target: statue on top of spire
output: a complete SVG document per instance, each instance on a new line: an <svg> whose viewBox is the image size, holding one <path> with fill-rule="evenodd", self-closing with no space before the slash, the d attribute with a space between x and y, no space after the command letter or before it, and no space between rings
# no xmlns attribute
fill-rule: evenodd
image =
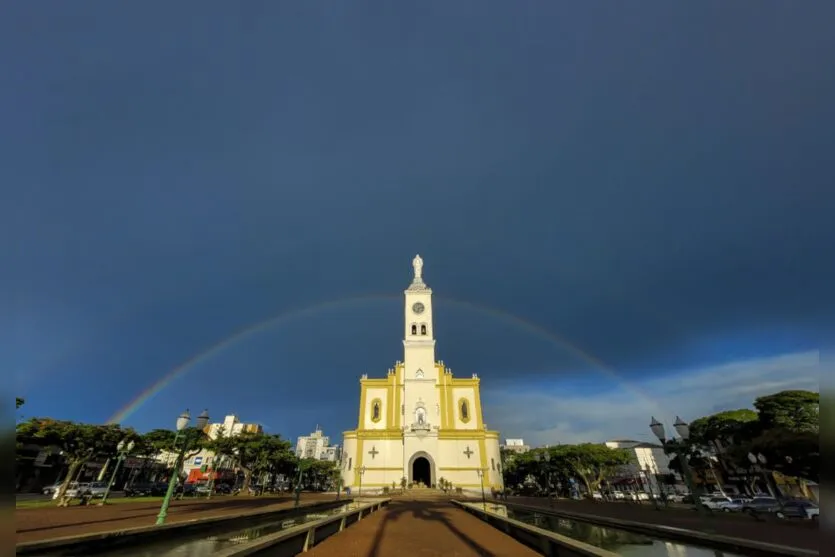
<svg viewBox="0 0 835 557"><path fill-rule="evenodd" d="M422 279L422 275L423 261L419 254L413 259L414 277L417 281Z"/></svg>

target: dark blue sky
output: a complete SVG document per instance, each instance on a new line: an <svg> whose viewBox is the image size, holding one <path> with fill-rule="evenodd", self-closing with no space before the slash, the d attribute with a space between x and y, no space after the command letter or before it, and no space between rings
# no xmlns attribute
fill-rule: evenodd
<svg viewBox="0 0 835 557"><path fill-rule="evenodd" d="M182 408L209 408L215 419L230 411L292 437L322 424L332 436L355 425L359 374L381 376L402 355L400 295L409 282L414 253L424 255L426 280L435 291L439 356L460 376L482 376L487 423L508 435L539 442L647 434L648 414L701 413L749 402L755 395L788 385L816 388L820 351L830 347L835 329L835 173L832 169L835 121L834 7L825 2L735 4L575 5L535 2L368 2L125 3L80 2L8 5L0 26L5 78L1 90L0 183L0 367L15 377L14 393L28 398L24 413L102 422L173 369L243 328L274 318L265 326L201 360L130 416L126 422L142 429L170 425Z"/></svg>

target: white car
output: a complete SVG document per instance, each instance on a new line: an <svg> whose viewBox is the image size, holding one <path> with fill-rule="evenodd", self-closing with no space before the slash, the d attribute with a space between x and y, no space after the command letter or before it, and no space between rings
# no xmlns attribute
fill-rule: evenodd
<svg viewBox="0 0 835 557"><path fill-rule="evenodd" d="M103 482L92 482L90 483L78 483L70 486L65 493L65 496L71 498L78 498L85 494L93 498L103 498L107 488L107 484Z"/></svg>
<svg viewBox="0 0 835 557"><path fill-rule="evenodd" d="M718 508L725 512L740 512L747 501L744 499L733 499L725 503L719 503Z"/></svg>
<svg viewBox="0 0 835 557"><path fill-rule="evenodd" d="M730 504L732 501L731 499L725 496L715 496L708 499L702 499L701 504L705 507L712 510L719 510L723 508L723 506Z"/></svg>

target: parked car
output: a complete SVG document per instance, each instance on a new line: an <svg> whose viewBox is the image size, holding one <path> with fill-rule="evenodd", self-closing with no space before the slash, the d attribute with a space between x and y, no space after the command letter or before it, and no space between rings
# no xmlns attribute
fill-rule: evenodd
<svg viewBox="0 0 835 557"><path fill-rule="evenodd" d="M145 496L164 496L167 490L168 484L163 482L141 482L127 485L124 488L125 495L128 497Z"/></svg>
<svg viewBox="0 0 835 557"><path fill-rule="evenodd" d="M193 496L197 494L197 484L193 482L185 482L187 483L178 484L175 489L175 493L179 495L186 496Z"/></svg>
<svg viewBox="0 0 835 557"><path fill-rule="evenodd" d="M766 513L775 513L780 510L781 506L780 501L772 497L755 497L743 505L742 512L755 514Z"/></svg>
<svg viewBox="0 0 835 557"><path fill-rule="evenodd" d="M42 490L43 495L54 495L58 491L59 491L64 482L65 481L61 480L51 485L43 487Z"/></svg>
<svg viewBox="0 0 835 557"><path fill-rule="evenodd" d="M775 511L775 515L779 518L783 519L788 518L796 518L812 520L818 520L819 516L819 506L811 501L799 500L790 500L782 503L779 510Z"/></svg>
<svg viewBox="0 0 835 557"><path fill-rule="evenodd" d="M738 499L733 499L723 504L720 503L718 508L725 512L741 512L747 500L740 498L736 498Z"/></svg>
<svg viewBox="0 0 835 557"><path fill-rule="evenodd" d="M721 509L725 505L731 503L731 499L725 496L714 496L707 499L702 499L701 502L702 506L712 510L717 510Z"/></svg>

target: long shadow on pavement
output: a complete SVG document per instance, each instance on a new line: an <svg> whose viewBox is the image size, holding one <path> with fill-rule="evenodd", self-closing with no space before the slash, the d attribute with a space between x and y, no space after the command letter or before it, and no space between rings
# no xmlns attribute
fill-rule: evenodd
<svg viewBox="0 0 835 557"><path fill-rule="evenodd" d="M463 532L452 523L447 513L457 510L446 500L433 501L424 499L415 501L392 501L385 510L371 546L368 557L383 557L380 553L380 546L384 536L387 523L397 521L404 515L410 513L413 518L421 520L433 521L443 525L464 543L480 555L484 557L495 557L495 554Z"/></svg>

